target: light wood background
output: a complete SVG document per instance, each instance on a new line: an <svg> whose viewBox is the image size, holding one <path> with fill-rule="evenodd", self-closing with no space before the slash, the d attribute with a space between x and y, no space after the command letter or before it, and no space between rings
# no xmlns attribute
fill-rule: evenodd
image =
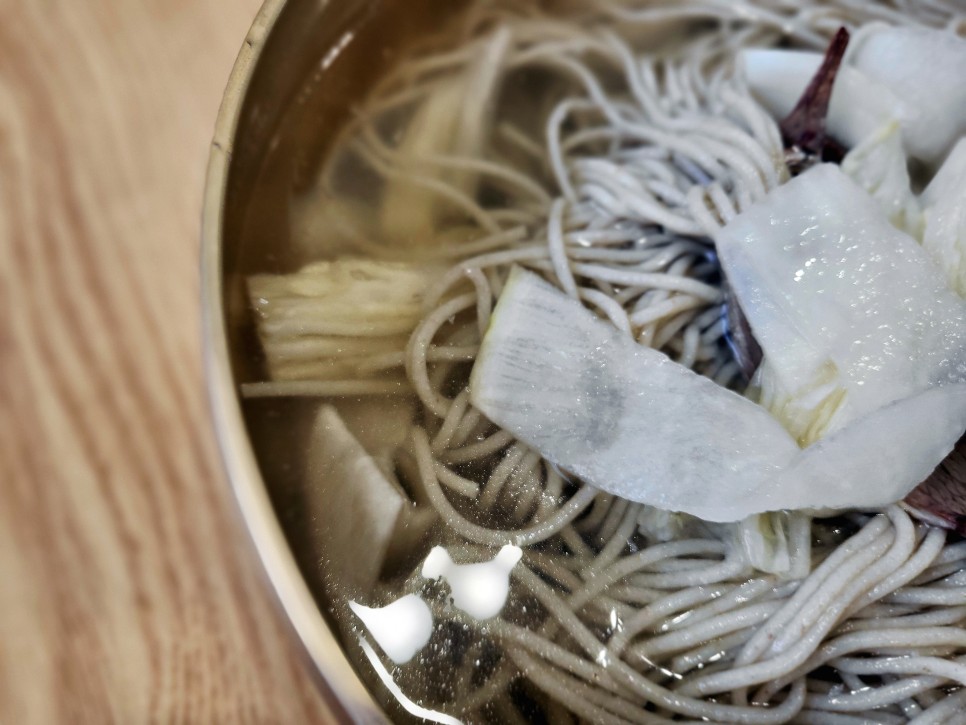
<svg viewBox="0 0 966 725"><path fill-rule="evenodd" d="M232 62L259 4L258 0L0 0L0 723L101 723L324 722L330 719L269 592L233 509L209 420L201 373L198 276L198 234L204 169L216 111Z"/></svg>

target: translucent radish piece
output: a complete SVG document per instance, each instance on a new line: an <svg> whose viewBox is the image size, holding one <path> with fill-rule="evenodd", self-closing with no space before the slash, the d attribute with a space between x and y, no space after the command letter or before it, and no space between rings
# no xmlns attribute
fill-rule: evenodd
<svg viewBox="0 0 966 725"><path fill-rule="evenodd" d="M884 25L858 36L848 61L859 71L878 84L887 88L910 107L916 109L916 115L903 120L904 141L910 155L933 165L941 163L955 142L966 132L966 40L951 32L919 27L892 27Z"/></svg>
<svg viewBox="0 0 966 725"><path fill-rule="evenodd" d="M628 499L672 511L682 511L710 521L734 521L763 510L758 490L798 454L799 448L779 423L759 406L670 360L662 353L641 346L532 273L515 268L499 300L471 377L471 400L482 412L552 461L596 487Z"/></svg>
<svg viewBox="0 0 966 725"><path fill-rule="evenodd" d="M323 178L311 189L291 199L289 206L289 229L292 248L300 261L308 262L323 257L336 258L360 253L360 248L365 242L379 238L379 231L371 205L338 195L327 187L328 180Z"/></svg>
<svg viewBox="0 0 966 725"><path fill-rule="evenodd" d="M398 665L404 664L412 659L431 639L433 628L433 619L430 607L415 594L409 594L383 608L370 608L353 601L349 603L349 607L364 624L373 638L387 656Z"/></svg>
<svg viewBox="0 0 966 725"><path fill-rule="evenodd" d="M522 549L508 544L491 561L467 564L455 564L446 549L439 546L432 548L421 569L422 576L429 579L444 579L449 586L454 605L476 619L482 621L493 617L500 613L505 605L510 592L510 572L522 557Z"/></svg>
<svg viewBox="0 0 966 725"><path fill-rule="evenodd" d="M966 304L946 287L928 255L914 240L891 225L873 200L837 167L825 164L815 167L770 193L768 197L727 224L715 240L722 266L764 353L761 377L763 401L804 446L888 404L939 386L966 381Z"/></svg>
<svg viewBox="0 0 966 725"><path fill-rule="evenodd" d="M882 128L849 152L842 161L841 166L843 171L875 199L893 225L918 239L922 233L922 213L918 200L912 192L907 158L903 147L901 129L896 121Z"/></svg>
<svg viewBox="0 0 966 725"><path fill-rule="evenodd" d="M924 208L925 225L922 238L924 247L943 270L947 284L961 296L966 297L966 139L962 139L956 145L921 197L921 202Z"/></svg>
<svg viewBox="0 0 966 725"><path fill-rule="evenodd" d="M416 411L415 397L405 396L362 396L331 400L331 404L362 447L366 450L390 480L394 475L396 453L409 437ZM425 503L420 500L416 503Z"/></svg>
<svg viewBox="0 0 966 725"><path fill-rule="evenodd" d="M890 400L803 451L774 418L761 407L701 377L658 352L639 345L534 274L515 269L500 299L471 378L471 400L482 412L555 463L604 491L671 511L680 511L711 521L737 521L758 513L788 509L874 507L901 499L941 461L966 427L966 384L962 373L944 375L944 366L932 366L933 379L900 400ZM866 299L866 288L853 286L857 307ZM895 325L895 347L909 341ZM893 352L917 360L917 349ZM880 225L899 234L883 219Z"/></svg>
<svg viewBox="0 0 966 725"><path fill-rule="evenodd" d="M473 196L478 180L476 174L420 164L421 160L442 157L483 158L493 118L505 57L509 47L510 31L502 27L486 41L475 60L464 71L442 81L429 94L413 115L397 148L403 160L414 168L402 168L403 174L389 180L382 204L381 225L385 236L407 246L426 246L438 238L438 220L445 207L441 195L424 185L414 183L407 173L416 170L419 174Z"/></svg>
<svg viewBox="0 0 966 725"><path fill-rule="evenodd" d="M905 498L904 504L922 519L932 524L955 530L961 535L966 536L966 435L958 441L954 450L927 479Z"/></svg>
<svg viewBox="0 0 966 725"><path fill-rule="evenodd" d="M638 532L643 535L651 542L666 542L678 539L710 537L724 538L731 529L731 524L712 524L687 514L669 511L651 506L643 506L638 517Z"/></svg>
<svg viewBox="0 0 966 725"><path fill-rule="evenodd" d="M804 578L810 571L810 535L811 517L806 513L790 511L775 511L750 516L733 526L733 539L751 566L760 571L782 575L786 578Z"/></svg>
<svg viewBox="0 0 966 725"><path fill-rule="evenodd" d="M435 519L432 510L414 505L396 481L385 474L347 428L334 408L327 405L321 407L311 434L306 472L310 485L307 490L307 507L313 522L312 528L318 548L330 565L327 570L338 582L339 589L351 596L362 596L370 592L385 567L412 554L418 548Z"/></svg>
<svg viewBox="0 0 966 725"><path fill-rule="evenodd" d="M767 508L812 509L825 508L840 509L858 506L879 507L900 500L925 479L950 452L966 428L966 384L960 383L934 388L887 405L861 418L803 450L790 467L760 493Z"/></svg>
<svg viewBox="0 0 966 725"><path fill-rule="evenodd" d="M832 94L827 120L827 129L830 136L848 148L853 148L892 121L903 122L914 114L912 108L891 91L852 67L845 65L839 69ZM775 118L785 118L793 109L821 65L823 56L813 52L766 49L744 49L739 54L739 66L743 71L753 92Z"/></svg>

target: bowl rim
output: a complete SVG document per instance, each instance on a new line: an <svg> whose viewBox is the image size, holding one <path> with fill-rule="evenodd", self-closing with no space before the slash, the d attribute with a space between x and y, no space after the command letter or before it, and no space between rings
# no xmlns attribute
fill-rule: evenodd
<svg viewBox="0 0 966 725"><path fill-rule="evenodd" d="M224 214L234 141L252 80L267 41L287 5L287 0L265 0L244 40L228 80L215 125L204 188L201 236L201 276L202 340L206 385L219 449L238 509L274 595L305 655L310 660L321 693L342 722L385 723L389 721L347 659L321 613L301 573L274 510L244 424L236 380L231 369L224 292L223 257Z"/></svg>

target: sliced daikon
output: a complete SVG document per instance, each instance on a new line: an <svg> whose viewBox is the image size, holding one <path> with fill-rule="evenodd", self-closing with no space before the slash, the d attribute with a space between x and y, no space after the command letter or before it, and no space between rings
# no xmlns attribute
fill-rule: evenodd
<svg viewBox="0 0 966 725"><path fill-rule="evenodd" d="M966 427L966 367L957 362L955 373L934 366L924 385L850 420L828 436L803 450L767 410L705 379L656 351L641 346L535 275L516 269L502 293L471 378L471 400L477 408L553 462L603 491L667 510L684 512L709 521L738 521L754 514L787 509L833 509L880 506L903 498L944 458ZM916 337L912 349L901 349L910 336L897 335L892 354L917 361ZM861 306L866 289L853 287L856 305ZM775 569L791 562L774 560Z"/></svg>
<svg viewBox="0 0 966 725"><path fill-rule="evenodd" d="M898 122L892 122L883 127L850 151L842 160L841 169L875 199L894 226L917 238L921 236L922 214L918 200L912 191L907 158L903 147L901 131Z"/></svg>
<svg viewBox="0 0 966 725"><path fill-rule="evenodd" d="M348 258L313 263L290 275L254 275L248 279L249 293L270 376L274 380L339 380L384 377L387 370L401 370L404 350L410 334L422 317L422 304L426 291L439 276L439 269L432 266L355 258Z"/></svg>
<svg viewBox="0 0 966 725"><path fill-rule="evenodd" d="M731 525L711 524L688 514L670 511L652 506L642 506L637 520L638 532L653 542L665 542L679 539L718 535L719 530L727 530Z"/></svg>
<svg viewBox="0 0 966 725"><path fill-rule="evenodd" d="M326 189L326 182L323 178L312 188L291 200L289 204L289 229L292 247L300 260L309 261L318 259L323 256L334 257L358 255L370 240L378 239L378 229L370 204Z"/></svg>
<svg viewBox="0 0 966 725"><path fill-rule="evenodd" d="M886 87L909 107L916 109L916 114L903 119L903 133L906 147L911 156L936 165L940 164L955 143L966 131L966 41L952 32L921 27L893 27L882 25L860 35L849 55L849 63L876 84Z"/></svg>
<svg viewBox="0 0 966 725"><path fill-rule="evenodd" d="M751 566L760 571L781 575L786 578L804 578L810 572L811 530L811 518L808 514L797 511L774 511L754 515L732 525L732 539Z"/></svg>
<svg viewBox="0 0 966 725"><path fill-rule="evenodd" d="M952 449L966 428L966 383L956 383L930 389L891 403L857 419L802 451L783 473L760 489L762 505L769 509L842 509L856 506L879 507L901 500L933 471Z"/></svg>
<svg viewBox="0 0 966 725"><path fill-rule="evenodd" d="M833 165L819 165L792 180L725 226L715 240L721 264L764 353L761 375L762 400L804 446L888 404L939 386L966 380L966 304L946 287L927 253L912 238L893 227L872 198Z"/></svg>
<svg viewBox="0 0 966 725"><path fill-rule="evenodd" d="M371 608L350 600L349 606L355 615L364 623L370 634L387 656L397 665L402 665L409 661L428 643L432 636L434 623L430 607L416 594L409 594L381 608Z"/></svg>
<svg viewBox="0 0 966 725"><path fill-rule="evenodd" d="M757 492L765 478L772 478L798 454L798 446L776 420L761 407L670 360L662 353L643 347L532 273L514 270L501 296L471 376L471 400L478 409L555 463L604 491L671 511L682 511L711 521L734 521L762 510Z"/></svg>
<svg viewBox="0 0 966 725"><path fill-rule="evenodd" d="M966 139L960 139L921 197L924 213L925 223L922 240L923 246L943 270L947 284L961 296L966 297Z"/></svg>
<svg viewBox="0 0 966 725"><path fill-rule="evenodd" d="M830 101L827 122L828 134L848 148L855 147L891 122L904 122L915 114L912 107L890 90L853 67L844 64L838 71ZM739 64L755 97L777 118L784 118L792 111L821 65L823 56L814 52L767 49L747 49L739 52Z"/></svg>
<svg viewBox="0 0 966 725"><path fill-rule="evenodd" d="M388 476L355 438L332 406L324 405L320 409L309 440L306 472L309 483L307 507L313 520L312 530L321 556L325 558L327 575L332 577L339 591L355 597L369 593L384 568L411 555L419 547L436 517L432 509L417 506L408 497L397 482Z"/></svg>
<svg viewBox="0 0 966 725"><path fill-rule="evenodd" d="M484 157L510 38L509 31L504 28L497 31L484 41L463 72L449 75L438 83L412 115L397 148L402 167L389 181L383 197L381 223L384 234L399 243L414 246L425 246L437 238L439 218L446 208L443 197L430 186L434 183L449 187L472 197L478 182L476 173L433 165L440 157L477 158ZM421 180L413 179L414 170Z"/></svg>
<svg viewBox="0 0 966 725"><path fill-rule="evenodd" d="M380 469L389 477L393 477L396 463L396 455L401 446L408 440L416 412L415 396L365 396L331 400L332 405L353 435L374 460Z"/></svg>

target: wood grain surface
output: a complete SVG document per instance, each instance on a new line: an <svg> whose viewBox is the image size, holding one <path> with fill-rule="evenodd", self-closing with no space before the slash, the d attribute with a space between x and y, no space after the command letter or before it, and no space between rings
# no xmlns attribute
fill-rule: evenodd
<svg viewBox="0 0 966 725"><path fill-rule="evenodd" d="M232 62L259 3L255 0L0 0L0 723L327 722L327 710L286 630L233 509L210 423L201 370L198 275L198 233L204 169L216 111Z"/></svg>

